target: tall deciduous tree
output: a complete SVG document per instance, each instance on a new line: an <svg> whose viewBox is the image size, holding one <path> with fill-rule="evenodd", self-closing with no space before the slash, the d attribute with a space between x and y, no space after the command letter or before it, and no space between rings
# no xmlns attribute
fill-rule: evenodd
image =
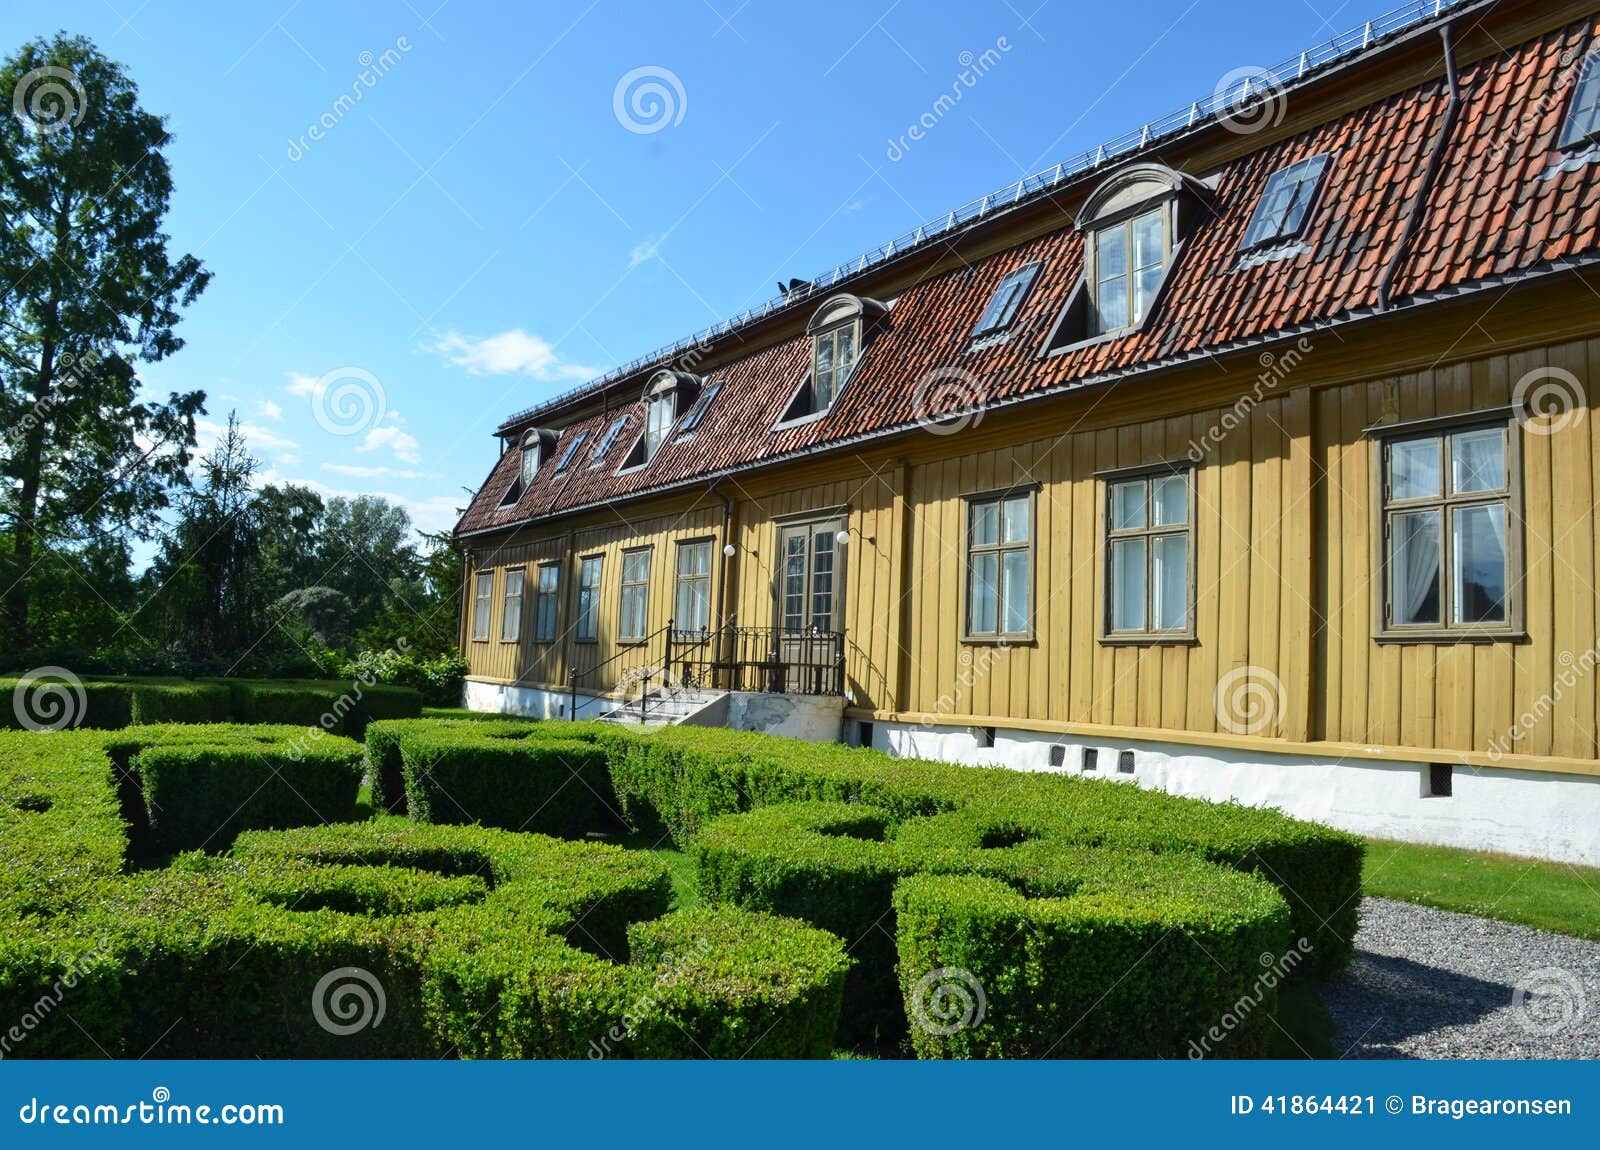
<svg viewBox="0 0 1600 1150"><path fill-rule="evenodd" d="M174 333L180 314L206 286L210 275L193 255L171 256L163 227L173 184L163 151L171 141L164 120L140 107L136 85L85 38L60 36L27 44L0 65L0 480L0 511L9 537L0 542L0 583L10 644L25 648L43 584L34 571L46 549L58 556L148 532L174 486L184 483L203 391L153 400L143 395L134 364L161 360L183 346Z"/></svg>

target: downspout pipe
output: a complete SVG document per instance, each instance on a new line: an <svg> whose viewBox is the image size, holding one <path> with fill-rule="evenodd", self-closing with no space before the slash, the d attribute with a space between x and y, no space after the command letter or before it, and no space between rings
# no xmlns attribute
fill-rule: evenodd
<svg viewBox="0 0 1600 1150"><path fill-rule="evenodd" d="M1436 183L1445 152L1459 115L1460 99L1452 23L1446 23L1441 30L1448 95L1443 121L1434 142L1423 178L1399 241L1380 279L1377 305L1380 312L1388 311L1392 306L1391 294L1394 282L1421 226L1427 202Z"/></svg>

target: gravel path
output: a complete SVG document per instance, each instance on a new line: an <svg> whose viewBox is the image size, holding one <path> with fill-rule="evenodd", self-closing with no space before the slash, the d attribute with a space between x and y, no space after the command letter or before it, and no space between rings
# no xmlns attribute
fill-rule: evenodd
<svg viewBox="0 0 1600 1150"><path fill-rule="evenodd" d="M1600 1058L1600 942L1585 941L1492 920L1390 900L1370 898L1363 901L1356 959L1346 974L1323 989L1322 996L1338 1030L1337 1050L1349 1058L1504 1059L1551 1058Z"/></svg>

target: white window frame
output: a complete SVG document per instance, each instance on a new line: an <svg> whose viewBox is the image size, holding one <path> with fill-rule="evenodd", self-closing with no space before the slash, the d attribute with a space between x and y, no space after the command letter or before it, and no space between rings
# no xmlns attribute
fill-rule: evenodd
<svg viewBox="0 0 1600 1150"><path fill-rule="evenodd" d="M1100 550L1104 604L1100 640L1104 644L1150 645L1193 642L1196 635L1196 533L1197 497L1196 468L1189 460L1124 468L1098 474L1101 487L1103 543ZM1156 542L1170 537L1183 537L1185 544L1184 626L1177 628L1159 628L1155 626L1156 587L1154 578ZM1117 629L1114 552L1117 542L1143 541L1144 568L1143 627ZM1185 520L1180 524L1154 524L1153 493L1155 480L1181 478L1185 493ZM1145 486L1145 517L1143 526L1120 528L1115 525L1115 492L1120 486L1139 483Z"/></svg>
<svg viewBox="0 0 1600 1150"><path fill-rule="evenodd" d="M618 636L619 642L641 642L648 636L649 618L649 596L651 569L653 565L653 545L625 549L622 553L619 601L619 615ZM629 578L629 560L642 560L643 564L643 578ZM630 626L632 613L629 604L636 599L638 604L637 612L639 625L636 634Z"/></svg>
<svg viewBox="0 0 1600 1150"><path fill-rule="evenodd" d="M475 573L473 612L472 642L489 642L492 625L494 571L490 570Z"/></svg>

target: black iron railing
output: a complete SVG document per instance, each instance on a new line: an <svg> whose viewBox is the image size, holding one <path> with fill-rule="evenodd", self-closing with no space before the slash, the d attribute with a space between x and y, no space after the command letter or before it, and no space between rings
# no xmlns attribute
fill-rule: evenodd
<svg viewBox="0 0 1600 1150"><path fill-rule="evenodd" d="M680 629L670 620L665 626L607 658L569 673L570 714L576 718L580 689L617 691L631 709L636 698L641 719L646 716L657 696L653 692L677 688L835 696L844 694L845 632L812 628L801 631L731 625L694 630Z"/></svg>
<svg viewBox="0 0 1600 1150"><path fill-rule="evenodd" d="M801 631L731 625L691 632L678 630L671 632L670 668L677 679L687 685L712 689L815 695L842 695L844 691L844 632L812 628Z"/></svg>

